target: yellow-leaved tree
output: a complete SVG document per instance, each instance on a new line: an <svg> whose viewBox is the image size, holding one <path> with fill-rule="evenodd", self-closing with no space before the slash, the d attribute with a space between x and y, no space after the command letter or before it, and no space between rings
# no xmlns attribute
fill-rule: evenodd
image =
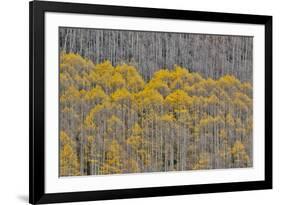
<svg viewBox="0 0 281 205"><path fill-rule="evenodd" d="M66 132L62 131L60 133L60 176L73 176L80 175L79 168L79 162L77 157L77 153L75 152L76 146L75 148L75 144L67 134Z"/></svg>

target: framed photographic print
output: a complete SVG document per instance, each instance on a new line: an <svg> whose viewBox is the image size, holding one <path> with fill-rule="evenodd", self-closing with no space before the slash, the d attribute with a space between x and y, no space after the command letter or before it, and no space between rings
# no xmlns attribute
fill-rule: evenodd
<svg viewBox="0 0 281 205"><path fill-rule="evenodd" d="M265 189L272 189L272 16L161 9L34 1L30 5L30 203L35 204L144 197Z"/></svg>

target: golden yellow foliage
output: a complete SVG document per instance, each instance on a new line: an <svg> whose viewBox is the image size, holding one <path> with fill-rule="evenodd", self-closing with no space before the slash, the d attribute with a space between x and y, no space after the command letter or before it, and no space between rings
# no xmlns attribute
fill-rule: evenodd
<svg viewBox="0 0 281 205"><path fill-rule="evenodd" d="M85 92L85 100L90 101L96 103L96 104L101 103L106 100L107 100L108 97L100 86L96 86L96 87L90 90Z"/></svg>
<svg viewBox="0 0 281 205"><path fill-rule="evenodd" d="M133 127L132 128L132 135L137 136L137 135L141 135L142 131L142 129L139 125L138 123L135 123Z"/></svg>
<svg viewBox="0 0 281 205"><path fill-rule="evenodd" d="M162 116L161 117L160 119L165 122L171 122L175 120L174 116L170 114L166 114Z"/></svg>
<svg viewBox="0 0 281 205"><path fill-rule="evenodd" d="M163 98L161 94L157 91L153 89L146 89L140 92L136 95L137 103L138 101L139 106L147 108L156 106L156 107L161 105L163 102Z"/></svg>
<svg viewBox="0 0 281 205"><path fill-rule="evenodd" d="M60 134L60 176L71 176L75 175L75 176L80 174L79 168L79 164L75 150L74 144L73 142L67 134L63 131L61 131Z"/></svg>
<svg viewBox="0 0 281 205"><path fill-rule="evenodd" d="M194 165L192 169L194 170L198 170L207 169L209 168L209 159L210 161L208 154L206 153L202 154L200 154L198 161Z"/></svg>
<svg viewBox="0 0 281 205"><path fill-rule="evenodd" d="M114 102L117 102L121 104L126 104L130 103L133 99L133 97L131 93L125 88L121 88L123 89L119 89L111 95L112 98Z"/></svg>
<svg viewBox="0 0 281 205"><path fill-rule="evenodd" d="M123 63L118 65L113 65L107 59L98 65L74 53L61 53L60 62L60 176L99 174L113 174L137 172L162 171L240 167L248 167L252 165L251 146L253 115L252 83L248 82L240 82L236 77L229 75L222 76L218 79L206 78L197 73L180 66L176 65L171 69L161 69L152 74L151 79L143 79L135 66Z"/></svg>
<svg viewBox="0 0 281 205"><path fill-rule="evenodd" d="M105 162L102 166L101 168L101 172L104 174L115 174L122 173L122 164L121 155L122 153L121 148L117 141L116 140L112 140L112 141L108 143L106 154L106 158Z"/></svg>
<svg viewBox="0 0 281 205"><path fill-rule="evenodd" d="M125 86L125 81L121 74L117 72L116 71L112 77L111 76L110 83L111 86L114 90L122 88Z"/></svg>
<svg viewBox="0 0 281 205"><path fill-rule="evenodd" d="M166 97L165 101L166 105L171 106L175 109L179 109L184 108L191 104L192 102L192 98L186 94L187 93L181 90L177 90L175 91Z"/></svg>
<svg viewBox="0 0 281 205"><path fill-rule="evenodd" d="M245 147L241 142L242 141L237 140L234 144L232 148L231 147L231 152L234 162L234 163L239 164L240 168L242 165L242 167L246 167L249 162L249 157L246 152Z"/></svg>

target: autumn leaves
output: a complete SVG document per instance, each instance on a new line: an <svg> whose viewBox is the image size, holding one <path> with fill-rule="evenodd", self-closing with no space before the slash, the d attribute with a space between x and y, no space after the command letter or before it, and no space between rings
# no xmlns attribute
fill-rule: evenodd
<svg viewBox="0 0 281 205"><path fill-rule="evenodd" d="M252 85L246 82L242 83L233 76L223 76L218 79L206 79L197 73L191 73L185 68L176 66L171 70L164 69L156 71L148 82L146 83L133 65L121 64L114 67L109 61L95 65L91 61L73 53L68 54L62 53L60 59L60 176L113 174L143 172L168 171L177 171L197 169L205 169L247 167L252 165Z"/></svg>

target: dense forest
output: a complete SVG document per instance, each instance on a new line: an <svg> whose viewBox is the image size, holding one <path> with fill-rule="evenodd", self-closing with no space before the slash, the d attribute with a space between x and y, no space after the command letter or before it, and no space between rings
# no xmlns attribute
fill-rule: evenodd
<svg viewBox="0 0 281 205"><path fill-rule="evenodd" d="M155 72L163 68L168 69L173 69L174 64L187 68L192 72L197 72L203 77L217 79L224 75L233 75L242 82L252 82L253 52L253 37L247 36L214 35L206 34L177 33L159 32L132 31L100 29L74 28L61 27L59 30L59 43L60 51L64 51L67 53L76 53L91 60L95 63L101 63L106 60L109 60L113 66L124 63L135 65L136 69L146 82L150 80Z"/></svg>
<svg viewBox="0 0 281 205"><path fill-rule="evenodd" d="M211 47L208 53L199 53L174 49L161 53L163 43L145 44L140 48L137 42L129 45L138 47L126 48L122 51L112 51L112 58L98 57L103 52L97 53L99 49L88 52L95 48L114 50L97 41L103 40L100 36L87 42L82 38L78 38L79 35L91 35L78 29L71 33L72 29L61 29L60 39L73 39L66 41L60 40L61 49L60 58L60 86L59 90L60 110L60 176L96 175L147 172L174 171L208 169L251 167L253 159L252 152L252 125L253 121L252 98L252 76L251 64L252 53L247 51L251 48L251 43L247 41L248 48L240 49L237 62L234 58L226 60L230 56L228 52L236 52L242 41L237 46L231 47L232 39L228 41L230 48L225 48L214 63L209 60L213 55ZM141 55L136 55L135 50L145 48L151 51L142 51L151 54L151 59L143 59ZM210 36L200 42L192 41L198 48L211 45L203 45L206 39L210 42L216 41L216 37ZM206 69L204 62L212 64L221 70ZM139 34L135 36L129 33L127 38L121 39L119 43L134 37L145 38ZM183 52L188 52L187 56L193 55L193 60L183 58ZM114 39L121 38L117 36L103 37L112 39L112 44L118 43ZM123 62L119 59L129 59L130 55L138 62L130 61ZM170 51L170 57L161 62L161 55L167 55ZM171 61L174 54L177 61ZM216 42L220 49L220 45L223 42ZM132 42L139 41L135 38ZM191 70L186 65L191 65ZM178 41L166 41L172 43ZM175 62L183 62L176 65ZM182 35L180 39L186 37Z"/></svg>

